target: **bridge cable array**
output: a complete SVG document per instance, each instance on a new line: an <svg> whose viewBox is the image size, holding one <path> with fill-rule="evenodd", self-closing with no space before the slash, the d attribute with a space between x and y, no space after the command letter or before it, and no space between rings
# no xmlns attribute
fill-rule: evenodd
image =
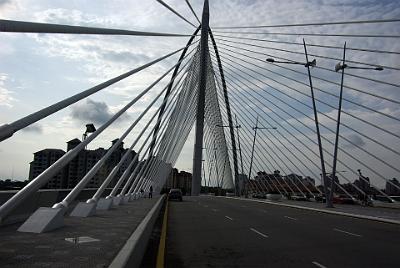
<svg viewBox="0 0 400 268"><path fill-rule="evenodd" d="M313 109L307 102L311 97L308 92L310 84L300 77L309 75L297 68L289 68L273 61L267 62L266 57L285 61L291 65L302 61L289 55L300 55L304 57L304 53L287 48L266 46L258 43L265 42L290 46L304 44L277 37L296 37L300 36L321 37L371 38L398 38L398 35L354 34L276 33L270 32L262 33L235 31L214 31L223 63L229 91L229 95L234 112L239 118L238 122L243 135L242 148L245 155L245 165L252 165L247 162L251 154L252 127L261 113L264 122L278 127L261 133L259 141L264 145L255 154L254 160L259 171L256 178L247 178L252 188L258 188L258 192L264 192L272 187L285 195L289 190L292 195L299 194L303 195L305 191L317 193L314 185L306 186L298 175L292 174L295 170L304 177L311 175L319 180L319 175L310 169L318 170L318 155L314 150L316 143L308 133L315 135L315 131L309 124L314 120L307 112ZM400 121L399 117L391 110L381 108L373 102L361 99L374 98L381 105L399 105L400 101L392 96L399 85L390 79L400 67L383 63L385 59L391 62L390 58L378 57L382 61L377 64L358 60L346 59L346 63L359 64L360 69L370 69L363 66L385 70L384 79L376 79L370 72L365 76L346 71L344 88L354 92L342 98L331 89L333 85L340 87L341 83L334 81L336 72L333 61L342 61L339 57L326 56L321 53L332 54L322 49L344 49L342 47L307 41L307 47L318 49L319 53L309 53L309 57L314 57L321 60L314 68L312 78L316 83L314 89L320 92L315 99L318 104L318 114L325 118L320 124L324 131L322 138L329 148L334 145L329 137L336 132L331 126L337 121L333 113L336 109L336 101L341 98L350 109L341 110L347 120L339 124L346 129L338 136L347 146L339 145L339 152L346 160L338 159L338 164L359 178L359 183L353 183L347 174L339 173L339 181L335 181L337 191L354 198L358 195L366 196L372 193L365 186L372 187L377 193L393 201L379 186L374 185L378 179L395 188L400 189L398 185L384 175L373 166L366 164L364 159L360 160L359 154L379 164L380 170L392 170L393 174L400 174L399 170L394 162L385 157L381 157L383 151L387 154L392 154L398 160L400 148L387 140L394 141L399 138L396 128L387 127L389 123L384 126L377 120L370 120L361 113L369 113L373 116L394 123ZM384 54L395 56L400 54L398 51L355 47L347 47L346 51L357 53ZM350 25L354 24L398 22L400 20L380 20L376 21L341 22L292 25L301 26L343 24ZM374 175L374 183L353 168L354 164ZM356 135L374 145L374 149L364 143L360 144L351 139L352 135ZM274 40L246 37L255 34L275 36ZM370 89L372 82L374 87L384 88L384 94L365 89L367 84ZM282 170L286 177L294 175L294 178L286 180L276 172ZM333 158L330 149L324 148L324 153ZM340 179L348 182L345 188L340 184ZM297 180L298 189L294 185L285 184ZM246 27L214 27L234 29ZM378 135L386 135L386 142ZM217 66L217 60L214 55L213 62ZM326 166L332 167L328 160ZM243 41L239 42L230 39L238 39ZM260 172L266 169L270 173ZM356 156L354 150L359 151ZM222 35L217 33L232 34Z"/></svg>

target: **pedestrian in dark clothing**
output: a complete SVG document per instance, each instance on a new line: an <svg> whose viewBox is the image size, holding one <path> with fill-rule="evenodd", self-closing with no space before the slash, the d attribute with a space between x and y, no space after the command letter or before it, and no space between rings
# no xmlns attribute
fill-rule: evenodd
<svg viewBox="0 0 400 268"><path fill-rule="evenodd" d="M152 198L153 188L154 187L150 186L149 193L149 198Z"/></svg>

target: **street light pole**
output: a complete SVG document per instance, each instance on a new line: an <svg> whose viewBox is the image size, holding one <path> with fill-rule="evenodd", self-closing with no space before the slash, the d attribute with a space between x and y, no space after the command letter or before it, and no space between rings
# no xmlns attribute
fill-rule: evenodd
<svg viewBox="0 0 400 268"><path fill-rule="evenodd" d="M332 200L328 197L330 197L330 193L328 190L328 184L326 176L325 161L324 161L322 145L320 132L318 118L314 93L310 68L310 65L306 64L305 66L306 66L308 72L309 82L311 93L313 106L314 116L316 127L320 157L322 174L324 183L324 188L326 199L326 207L331 208L333 207ZM304 38L303 40L304 49L305 51L306 63L308 63L308 56L306 44Z"/></svg>
<svg viewBox="0 0 400 268"><path fill-rule="evenodd" d="M237 130L238 144L241 163L241 174L244 174L243 163L242 155L241 146L239 132L239 128L241 128L241 127L238 123L236 115L235 116L236 125L235 127Z"/></svg>
<svg viewBox="0 0 400 268"><path fill-rule="evenodd" d="M331 181L330 187L329 198L331 201L333 198L334 186L334 182L336 174L337 158L338 147L339 137L339 133L341 117L342 103L343 89L344 75L344 71L346 65L345 62L346 42L344 43L343 56L343 60L342 58L343 66L344 68L340 68L342 71L341 78L341 82L339 98L338 111L337 120L336 133L334 149L333 163L332 172L330 177Z"/></svg>
<svg viewBox="0 0 400 268"><path fill-rule="evenodd" d="M257 114L256 123L256 124L254 128L253 127L254 131L254 134L252 147L251 160L250 159L249 173L248 178L251 179L252 166L253 162L254 151L256 138L257 134L258 124L258 116Z"/></svg>
<svg viewBox="0 0 400 268"><path fill-rule="evenodd" d="M278 129L275 127L268 128L266 127L258 127L258 114L256 118L256 124L254 128L253 126L254 133L252 149L251 156L249 171L249 176L248 174L249 181L251 178L252 166L253 164L254 152L256 140L257 134L257 130L260 129Z"/></svg>
<svg viewBox="0 0 400 268"><path fill-rule="evenodd" d="M202 166L204 181L204 185L206 189L207 184L206 173L204 167L204 161L206 160L202 160Z"/></svg>
<svg viewBox="0 0 400 268"><path fill-rule="evenodd" d="M242 155L240 146L239 131L238 129L242 127L241 126L237 124L237 118L235 114L236 125L234 126L227 125L229 126L223 125L218 125L217 123L216 127L229 128L235 128L237 129L238 141L239 146L239 150L241 161L241 169L243 174L243 166ZM237 178L235 181L235 191L237 196L241 196L240 195L238 187L239 179ZM236 150L236 148L233 148L233 152L237 151ZM238 177L238 173L237 176Z"/></svg>
<svg viewBox="0 0 400 268"><path fill-rule="evenodd" d="M339 98L338 111L337 120L336 133L334 149L333 163L333 167L332 172L330 177L331 181L331 186L330 197L331 201L333 197L334 181L337 171L336 172L337 160L338 146L339 140L339 136L341 117L342 105L343 91L343 87L345 70L346 68L350 69L354 69L373 70L381 71L384 69L383 68L379 66L375 67L366 67L348 66L345 61L346 59L346 41L344 44L343 52L343 56L342 63L339 62L335 67L335 71L337 72L341 69L341 81Z"/></svg>

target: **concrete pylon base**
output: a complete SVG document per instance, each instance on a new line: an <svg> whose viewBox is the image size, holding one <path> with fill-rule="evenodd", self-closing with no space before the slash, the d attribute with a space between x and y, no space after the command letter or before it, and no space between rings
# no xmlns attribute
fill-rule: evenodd
<svg viewBox="0 0 400 268"><path fill-rule="evenodd" d="M20 232L41 233L48 232L61 227L64 226L64 217L65 209L61 208L56 208L40 207L19 227L18 231Z"/></svg>
<svg viewBox="0 0 400 268"><path fill-rule="evenodd" d="M121 196L117 196L113 198L113 206L119 206L121 203L123 197Z"/></svg>
<svg viewBox="0 0 400 268"><path fill-rule="evenodd" d="M113 198L102 198L97 202L97 206L96 209L99 210L109 210L111 207L113 203Z"/></svg>
<svg viewBox="0 0 400 268"><path fill-rule="evenodd" d="M96 207L97 205L94 201L93 203L79 202L78 204L71 213L70 216L75 217L89 217L95 215L96 211Z"/></svg>
<svg viewBox="0 0 400 268"><path fill-rule="evenodd" d="M130 196L123 196L122 201L121 200L122 204L128 204L126 203L130 202Z"/></svg>

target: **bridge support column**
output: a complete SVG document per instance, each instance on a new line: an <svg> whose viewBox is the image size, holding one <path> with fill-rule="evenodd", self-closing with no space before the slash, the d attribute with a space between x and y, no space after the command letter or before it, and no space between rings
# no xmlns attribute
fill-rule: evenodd
<svg viewBox="0 0 400 268"><path fill-rule="evenodd" d="M207 71L208 49L208 40L209 18L209 9L208 0L205 0L203 9L201 30L200 53L200 64L198 101L197 106L196 120L195 139L194 149L193 166L192 189L192 195L199 195L201 187L201 181L202 155L203 145L204 123L205 97L205 93L207 82Z"/></svg>

